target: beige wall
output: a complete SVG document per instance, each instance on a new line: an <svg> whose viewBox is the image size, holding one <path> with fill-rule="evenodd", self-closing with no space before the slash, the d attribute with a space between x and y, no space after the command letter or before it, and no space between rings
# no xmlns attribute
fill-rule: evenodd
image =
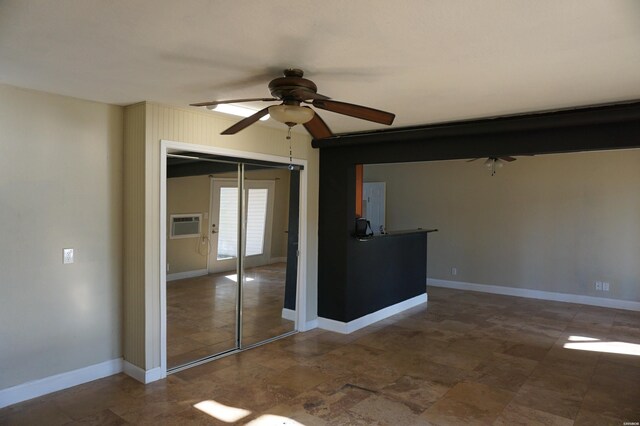
<svg viewBox="0 0 640 426"><path fill-rule="evenodd" d="M473 163L458 161L365 166L365 181L387 181L387 226L388 230L421 227L437 227L441 232L429 235L429 278L639 301L640 297L640 261L640 150L564 154L522 157L498 170L495 176L490 175L480 160ZM612 283L609 293L593 290L596 279ZM451 267L459 269L456 277L451 274Z"/></svg>
<svg viewBox="0 0 640 426"><path fill-rule="evenodd" d="M131 182L125 180L125 186L131 194L144 188L144 207L141 209L140 200L125 196L125 214L131 224L144 218L144 229L129 229L134 234L125 241L125 252L130 254L125 258L125 316L133 319L125 323L125 359L138 367L149 370L160 366L160 166L160 140L165 140L251 152L283 156L289 156L285 129L266 127L257 123L233 136L222 136L218 134L238 119L193 108L177 107L147 102L125 108L125 145L130 157L125 154L125 175L133 176ZM311 147L309 135L303 134L294 134L293 147L293 157L308 160L307 177L307 233L306 237L307 269L307 321L316 318L317 284L317 222L318 200L318 152ZM136 178L136 172L144 170L144 184ZM140 149L145 158L136 157ZM138 297L141 292L145 295L143 302ZM137 133L131 129L143 128ZM143 241L142 248L136 245Z"/></svg>
<svg viewBox="0 0 640 426"><path fill-rule="evenodd" d="M122 312L121 308L122 286L122 108L103 104L0 85L0 253L0 389L118 358L122 355ZM75 264L62 265L62 248L75 248Z"/></svg>
<svg viewBox="0 0 640 426"><path fill-rule="evenodd" d="M207 258L208 242L200 238L192 238L170 239L170 214L202 214L201 234L204 238L208 235L209 221L204 215L209 212L209 202L210 180L208 175L184 177L167 179L167 262L170 267L167 273L172 274L183 272L207 269Z"/></svg>

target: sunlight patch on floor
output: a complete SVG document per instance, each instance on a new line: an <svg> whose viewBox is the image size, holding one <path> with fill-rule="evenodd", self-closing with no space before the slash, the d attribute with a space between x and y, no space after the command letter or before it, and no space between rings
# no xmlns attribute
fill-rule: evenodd
<svg viewBox="0 0 640 426"><path fill-rule="evenodd" d="M263 415L248 423L247 422L247 426L273 426L277 425L286 426L305 426L301 423L289 418L281 416L266 414L268 415Z"/></svg>
<svg viewBox="0 0 640 426"><path fill-rule="evenodd" d="M205 400L194 405L195 408L216 419L228 423L235 423L251 414L250 410L228 406L212 400ZM277 425L284 426L305 426L305 425L287 417L265 414L247 423L248 426L273 426Z"/></svg>
<svg viewBox="0 0 640 426"><path fill-rule="evenodd" d="M600 339L595 338L580 336L571 336L567 339L570 341L577 341L582 342L593 341L597 341Z"/></svg>
<svg viewBox="0 0 640 426"><path fill-rule="evenodd" d="M569 349L589 351L627 355L640 356L640 345L631 343L614 341L602 341L599 339L580 336L570 336L568 339L569 342L564 344L564 348Z"/></svg>
<svg viewBox="0 0 640 426"><path fill-rule="evenodd" d="M237 274L231 274L233 275L228 275L224 277L233 281L233 282L237 282ZM254 281L254 278L246 277L245 276L245 281L248 282Z"/></svg>
<svg viewBox="0 0 640 426"><path fill-rule="evenodd" d="M251 414L251 411L239 408L228 406L225 405L212 400L205 400L207 401L202 401L194 405L195 408L221 421L228 423L234 423Z"/></svg>

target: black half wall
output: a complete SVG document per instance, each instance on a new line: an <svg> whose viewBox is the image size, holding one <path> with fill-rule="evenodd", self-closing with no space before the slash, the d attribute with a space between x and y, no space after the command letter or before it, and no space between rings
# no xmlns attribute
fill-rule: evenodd
<svg viewBox="0 0 640 426"><path fill-rule="evenodd" d="M367 164L439 160L634 148L640 147L640 102L496 118L337 136L313 141L313 146L320 149L318 284L318 317L348 322L426 292L426 234L418 234L413 238L400 238L395 242L392 237L381 239L381 247L374 245L380 241L361 242L353 237L355 220L355 164Z"/></svg>
<svg viewBox="0 0 640 426"><path fill-rule="evenodd" d="M285 285L284 309L296 310L296 295L298 271L299 229L299 208L300 172L297 170L292 170L290 174L289 203L287 242L287 259Z"/></svg>

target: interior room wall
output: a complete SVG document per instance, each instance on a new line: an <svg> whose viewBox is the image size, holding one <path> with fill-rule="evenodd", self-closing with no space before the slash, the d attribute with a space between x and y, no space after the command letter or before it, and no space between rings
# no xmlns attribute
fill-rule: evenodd
<svg viewBox="0 0 640 426"><path fill-rule="evenodd" d="M640 300L640 219L640 150L603 151L518 157L517 161L506 164L493 177L480 160L470 163L464 160L374 165L365 165L365 181L383 181L387 183L386 201L387 229L438 228L439 232L429 236L428 274L430 278L636 301ZM610 282L610 292L595 291L595 281Z"/></svg>
<svg viewBox="0 0 640 426"><path fill-rule="evenodd" d="M208 215L209 211L209 200L210 180L208 175L171 178L167 180L167 262L169 266L167 274L173 274L207 269L207 257L208 243L206 239L210 227ZM170 218L171 214L202 214L201 231L200 237L172 239L170 237Z"/></svg>
<svg viewBox="0 0 640 426"><path fill-rule="evenodd" d="M207 239L211 224L209 215L210 189L210 175L180 177L167 179L167 236L169 236L170 214L176 214L199 213L203 215L201 238L167 239L167 262L170 266L168 274L202 270L207 269L207 256L209 245ZM278 261L287 256L287 240L285 232L288 228L288 213L289 171L281 169L267 169L245 171L246 180L275 180L274 206L271 243L271 258ZM220 178L236 178L235 174L221 173L214 176Z"/></svg>
<svg viewBox="0 0 640 426"><path fill-rule="evenodd" d="M122 267L122 190L123 108L119 107L0 85L0 265L0 389L116 359L122 356ZM63 248L74 248L75 263L63 265Z"/></svg>

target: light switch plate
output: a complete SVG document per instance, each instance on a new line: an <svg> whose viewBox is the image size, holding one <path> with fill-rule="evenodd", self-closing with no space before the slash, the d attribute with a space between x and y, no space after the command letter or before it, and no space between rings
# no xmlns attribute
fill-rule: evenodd
<svg viewBox="0 0 640 426"><path fill-rule="evenodd" d="M74 263L74 249L70 248L67 248L63 249L63 263L66 264L70 264Z"/></svg>

